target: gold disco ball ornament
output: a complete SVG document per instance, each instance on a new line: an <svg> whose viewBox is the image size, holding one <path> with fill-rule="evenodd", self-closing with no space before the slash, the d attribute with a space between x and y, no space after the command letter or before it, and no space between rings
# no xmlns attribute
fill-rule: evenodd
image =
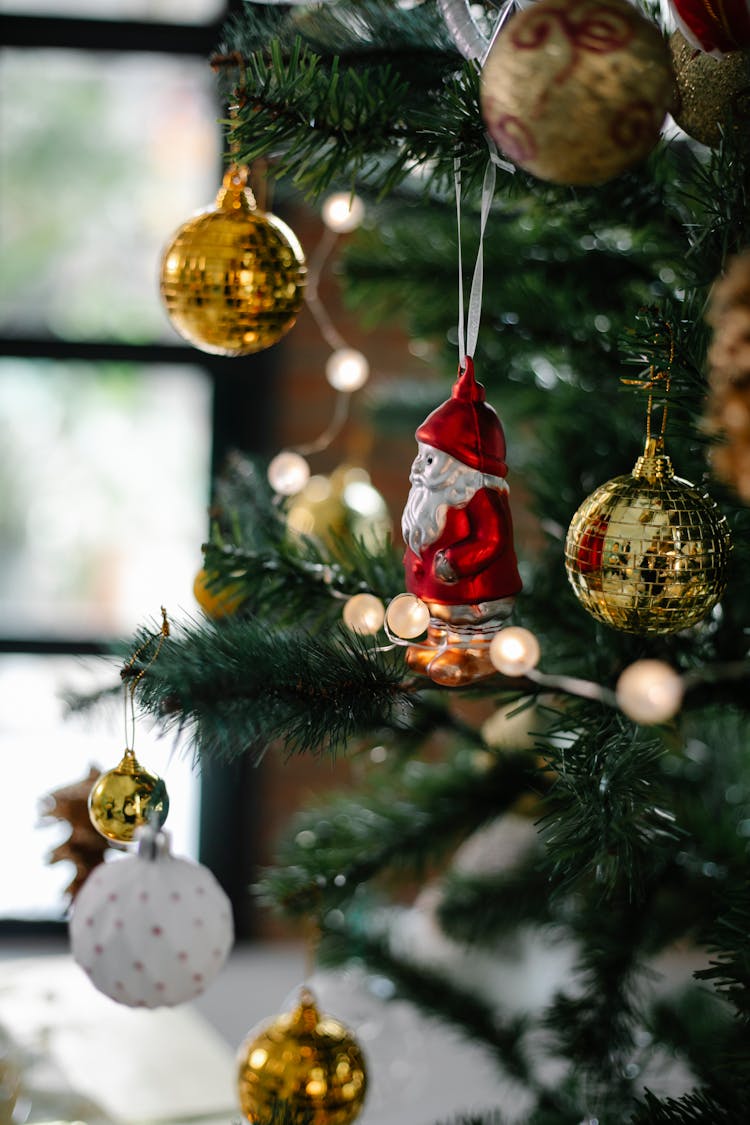
<svg viewBox="0 0 750 1125"><path fill-rule="evenodd" d="M534 4L512 16L498 35L484 65L481 80L481 106L488 131L500 148L518 165L543 180L561 184L582 185L602 183L618 175L645 157L655 145L672 99L674 82L668 49L659 29L626 0L537 0Z"/></svg>
<svg viewBox="0 0 750 1125"><path fill-rule="evenodd" d="M666 634L682 630L703 619L724 592L731 542L726 519L721 515L714 500L692 484L675 476L669 457L664 454L662 438L649 438L631 474L617 477L599 487L580 507L570 523L564 547L567 575L578 600L594 618L617 629L633 634Z"/></svg>
<svg viewBox="0 0 750 1125"><path fill-rule="evenodd" d="M132 843L136 829L146 824L154 817L159 828L166 819L169 808L169 800L163 780L142 767L131 749L126 749L121 762L113 769L102 774L93 786L88 799L89 816L93 825L100 834L110 840L121 843Z"/></svg>
<svg viewBox="0 0 750 1125"><path fill-rule="evenodd" d="M228 169L213 207L203 210L180 227L164 253L161 264L160 293L168 316L176 331L201 351L228 356L248 355L274 345L293 325L304 298L306 267L303 251L293 231L275 215L258 210L247 186L248 169L244 165Z"/></svg>
<svg viewBox="0 0 750 1125"><path fill-rule="evenodd" d="M239 1096L242 1111L250 1122L259 1123L270 1120L275 1102L289 1103L292 1117L298 1114L312 1125L349 1125L358 1115L365 1099L367 1080L364 1059L361 1049L349 1030L337 1020L319 1013L313 995L303 988L299 1004L294 1011L278 1016L260 1030L252 1033L239 1050Z"/></svg>
<svg viewBox="0 0 750 1125"><path fill-rule="evenodd" d="M750 132L750 51L733 51L718 59L692 45L678 29L669 39L676 79L676 101L672 113L677 124L691 137L710 147L719 146L722 135L730 126L742 137L747 137Z"/></svg>

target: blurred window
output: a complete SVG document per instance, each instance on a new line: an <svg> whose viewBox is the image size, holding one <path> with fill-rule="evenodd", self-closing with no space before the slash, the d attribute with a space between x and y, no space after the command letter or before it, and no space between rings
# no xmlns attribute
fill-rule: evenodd
<svg viewBox="0 0 750 1125"><path fill-rule="evenodd" d="M205 60L140 53L117 55L76 51L7 49L0 58L0 329L7 335L40 335L72 340L108 340L138 343L175 340L159 303L157 283L159 256L172 230L200 206L208 205L215 195L221 149L213 77Z"/></svg>
<svg viewBox="0 0 750 1125"><path fill-rule="evenodd" d="M102 363L0 358L0 635L16 637L104 638L130 635L146 613L158 616L160 604L184 611L192 606L192 582L200 563L199 547L205 536L209 491L211 431L211 385L206 373L197 367Z"/></svg>
<svg viewBox="0 0 750 1125"><path fill-rule="evenodd" d="M27 15L58 17L70 17L120 21L131 20L174 22L180 24L195 24L208 23L220 17L225 6L223 0L15 0L1 0L0 11L22 11Z"/></svg>
<svg viewBox="0 0 750 1125"><path fill-rule="evenodd" d="M125 740L122 698L119 694L90 710L71 717L67 712L62 692L88 693L111 688L118 680L118 663L92 658L12 654L0 656L0 743L9 781L2 824L2 846L6 859L0 891L0 916L33 921L52 921L60 919L64 905L64 892L75 872L68 860L49 864L49 854L71 834L68 823L45 817L45 797L54 790L86 777L92 764L99 769L111 769L121 758ZM170 809L166 825L176 854L196 856L199 788L187 758L178 754L169 740L157 739L147 724L140 723L134 744L139 760L168 781Z"/></svg>
<svg viewBox="0 0 750 1125"><path fill-rule="evenodd" d="M72 866L45 864L45 857L67 834L64 824L40 824L40 801L53 790L84 777L92 763L105 770L116 765L126 744L117 660L102 659L116 641L128 641L136 626L158 621L161 604L173 617L197 613L191 589L206 534L211 475L223 451L257 431L265 417L256 404L269 380L248 379L225 361L190 349L170 328L158 298L158 257L173 231L195 211L210 204L221 180L222 113L208 61L223 20L238 0L0 0L8 46L0 56L0 751L8 767L7 814L0 823L0 849L14 859L0 887L0 920L61 920ZM144 719L136 727L135 751L146 766L165 777L172 801L168 823L177 851L198 858L205 837L206 807L216 819L215 801L174 738L157 738ZM68 719L63 692L112 688L111 701ZM226 862L212 832L208 845L216 872Z"/></svg>

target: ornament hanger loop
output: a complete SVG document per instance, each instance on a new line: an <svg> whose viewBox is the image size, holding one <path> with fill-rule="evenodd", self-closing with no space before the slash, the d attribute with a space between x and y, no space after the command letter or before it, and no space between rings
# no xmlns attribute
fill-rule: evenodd
<svg viewBox="0 0 750 1125"><path fill-rule="evenodd" d="M146 639L134 652L120 673L124 688L126 754L132 755L135 731L135 714L134 699L136 688L147 671L152 666L159 656L165 640L170 636L171 629L166 610L162 605L161 609L162 621L158 631L149 635ZM156 641L156 650L146 664L135 674L131 677L135 665L141 656ZM130 731L128 731L128 695L130 699Z"/></svg>
<svg viewBox="0 0 750 1125"><path fill-rule="evenodd" d="M505 0L496 6L500 9L495 25L488 39L475 21L469 0L438 0L438 5L445 24L457 48L464 57L483 65L499 32L516 7L516 0Z"/></svg>
<svg viewBox="0 0 750 1125"><path fill-rule="evenodd" d="M639 387L649 391L646 408L646 446L659 448L663 447L668 411L668 398L670 391L672 370L675 354L675 346L674 333L670 322L664 320L662 327L668 338L668 352L666 364L662 367L653 362L649 365L648 377L644 379L630 379L622 378L621 382L626 385ZM658 435L655 439L652 434L652 420L654 389L663 383L664 393L664 400L662 406L662 417ZM660 339L660 333L656 333L654 340L655 345Z"/></svg>
<svg viewBox="0 0 750 1125"><path fill-rule="evenodd" d="M136 829L133 839L138 844L138 856L152 862L161 856L169 853L170 843L169 834L163 831L160 827L161 822L157 812L152 809L148 815L146 823Z"/></svg>
<svg viewBox="0 0 750 1125"><path fill-rule="evenodd" d="M464 305L461 233L461 172L459 158L454 159L454 175L457 217L458 264L458 332L459 368L464 370L467 357L473 357L477 342L481 314L483 283L483 250L485 230L494 195L497 171L495 162L492 158L493 141L488 137L487 141L490 151L483 182L481 202L479 243L472 281L465 327L464 320Z"/></svg>

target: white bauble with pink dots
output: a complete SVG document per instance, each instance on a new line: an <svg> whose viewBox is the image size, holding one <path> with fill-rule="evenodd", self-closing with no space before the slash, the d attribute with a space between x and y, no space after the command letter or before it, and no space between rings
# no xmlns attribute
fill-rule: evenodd
<svg viewBox="0 0 750 1125"><path fill-rule="evenodd" d="M73 956L97 989L118 1002L133 1007L173 1006L191 1000L205 989L222 967L234 941L230 901L208 868L188 860L171 856L167 836L146 827L141 829L138 855L98 866L87 880L75 900L69 928Z"/></svg>

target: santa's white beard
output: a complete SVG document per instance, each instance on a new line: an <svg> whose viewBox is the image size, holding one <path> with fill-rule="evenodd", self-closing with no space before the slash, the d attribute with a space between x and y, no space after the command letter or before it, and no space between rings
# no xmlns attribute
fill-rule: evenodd
<svg viewBox="0 0 750 1125"><path fill-rule="evenodd" d="M404 539L414 553L420 554L423 547L437 540L444 529L449 505L445 501L442 489L433 489L425 484L413 484L409 493L402 517L402 531Z"/></svg>
<svg viewBox="0 0 750 1125"><path fill-rule="evenodd" d="M444 452L430 449L433 460L429 470L420 473L416 467L419 456L415 461L410 477L412 484L402 516L402 533L405 541L414 553L420 554L424 547L439 539L444 529L449 508L465 507L471 500L477 490L483 487L493 487L499 490L507 490L507 484L502 478L482 473L465 465Z"/></svg>

